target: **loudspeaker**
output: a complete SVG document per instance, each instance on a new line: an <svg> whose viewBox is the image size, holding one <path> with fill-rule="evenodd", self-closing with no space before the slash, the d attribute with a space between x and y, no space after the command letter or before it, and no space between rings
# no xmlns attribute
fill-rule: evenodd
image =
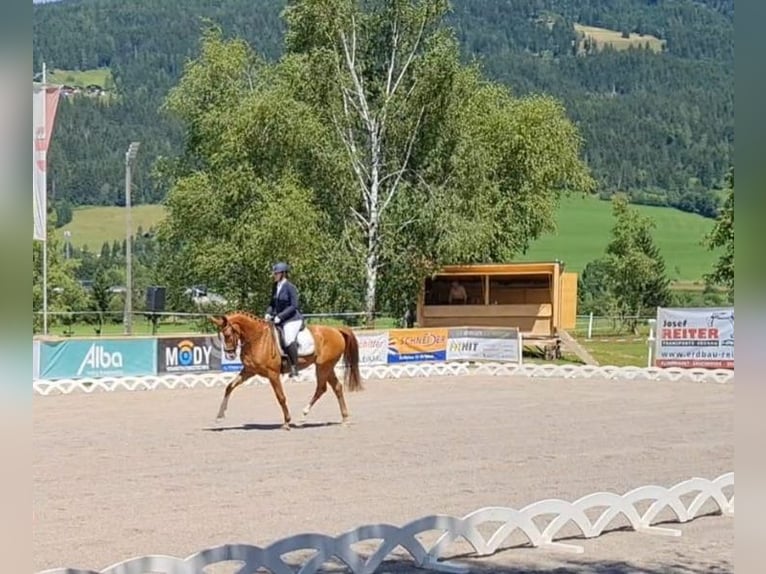
<svg viewBox="0 0 766 574"><path fill-rule="evenodd" d="M164 312L165 304L165 287L157 286L149 286L146 291L146 310L151 313L159 313Z"/></svg>

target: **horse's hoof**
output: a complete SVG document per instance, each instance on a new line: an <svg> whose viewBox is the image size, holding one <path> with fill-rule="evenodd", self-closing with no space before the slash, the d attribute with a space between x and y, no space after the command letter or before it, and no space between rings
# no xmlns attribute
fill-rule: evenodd
<svg viewBox="0 0 766 574"><path fill-rule="evenodd" d="M289 431L291 430L291 425L288 423L286 423L281 426L282 430Z"/></svg>

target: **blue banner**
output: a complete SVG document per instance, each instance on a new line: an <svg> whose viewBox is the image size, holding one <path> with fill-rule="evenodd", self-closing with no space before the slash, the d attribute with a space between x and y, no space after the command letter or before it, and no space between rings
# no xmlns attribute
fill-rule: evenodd
<svg viewBox="0 0 766 574"><path fill-rule="evenodd" d="M157 371L157 344L154 338L138 339L100 339L78 340L42 341L40 347L40 377L44 379L79 378L116 376L114 377L155 375Z"/></svg>

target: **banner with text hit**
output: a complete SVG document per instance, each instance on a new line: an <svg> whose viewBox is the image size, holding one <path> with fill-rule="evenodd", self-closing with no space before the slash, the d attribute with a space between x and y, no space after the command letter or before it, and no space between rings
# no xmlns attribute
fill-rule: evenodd
<svg viewBox="0 0 766 574"><path fill-rule="evenodd" d="M734 369L734 307L717 307L715 308L658 308L657 313L655 349L654 362L656 367L674 367L691 368L696 367Z"/></svg>
<svg viewBox="0 0 766 574"><path fill-rule="evenodd" d="M519 343L519 330L514 328L486 328L469 327L465 328L449 328L446 356L446 361L489 361L521 363L521 347Z"/></svg>

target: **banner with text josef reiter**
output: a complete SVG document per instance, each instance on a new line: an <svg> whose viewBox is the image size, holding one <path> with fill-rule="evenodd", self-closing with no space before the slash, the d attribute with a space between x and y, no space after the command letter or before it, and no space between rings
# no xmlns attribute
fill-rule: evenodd
<svg viewBox="0 0 766 574"><path fill-rule="evenodd" d="M734 369L734 307L717 307L715 308L658 308L657 313L655 349L655 367L673 367L692 368L696 367Z"/></svg>

